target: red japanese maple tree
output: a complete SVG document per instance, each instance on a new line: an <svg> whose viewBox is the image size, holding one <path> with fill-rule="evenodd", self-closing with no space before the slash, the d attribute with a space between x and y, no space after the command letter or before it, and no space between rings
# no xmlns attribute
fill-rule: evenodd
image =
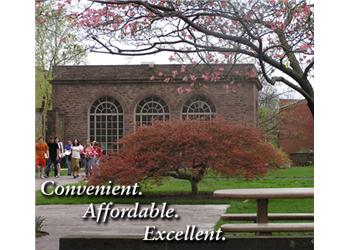
<svg viewBox="0 0 350 250"><path fill-rule="evenodd" d="M120 140L122 147L118 152L103 159L100 167L94 170L89 180L93 184L101 184L110 180L116 183L129 184L150 179L160 184L163 178L170 177L188 180L191 184L192 194L198 194L198 184L203 178L209 169L226 176L242 176L249 179L265 174L269 167L279 166L287 162L288 158L280 151L276 149L269 144L265 143L262 136L255 128L243 125L238 125L219 119L211 121L185 120L176 120L161 122L156 122L152 125L138 128L135 133L129 134Z"/></svg>

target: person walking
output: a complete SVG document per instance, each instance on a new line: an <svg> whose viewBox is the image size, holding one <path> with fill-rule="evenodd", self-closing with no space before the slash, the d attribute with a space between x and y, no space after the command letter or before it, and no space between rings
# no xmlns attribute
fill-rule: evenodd
<svg viewBox="0 0 350 250"><path fill-rule="evenodd" d="M57 176L55 177L60 177L60 173L62 164L63 164L64 152L64 148L63 144L59 139L58 137L55 137L55 142L57 143L58 147L58 152L57 169Z"/></svg>
<svg viewBox="0 0 350 250"><path fill-rule="evenodd" d="M83 147L80 143L78 139L74 139L73 141L71 157L71 161L73 173L73 178L77 178L79 175L79 166L80 156L84 148Z"/></svg>
<svg viewBox="0 0 350 250"><path fill-rule="evenodd" d="M47 144L49 149L49 155L45 171L45 176L43 177L48 178L49 176L50 170L52 163L54 166L54 173L55 177L58 177L58 171L57 166L59 154L58 149L58 145L55 141L53 137L50 137L49 139L49 143Z"/></svg>
<svg viewBox="0 0 350 250"><path fill-rule="evenodd" d="M87 168L87 160L84 153L82 152L81 151L80 162L80 167L86 170ZM85 145L84 144L83 148L86 148L87 145L90 144L90 140L88 139L87 138Z"/></svg>
<svg viewBox="0 0 350 250"><path fill-rule="evenodd" d="M94 154L94 150L93 145L92 147L89 141L86 145L82 152L85 158L85 176L87 177L91 174L91 170L93 162Z"/></svg>
<svg viewBox="0 0 350 250"><path fill-rule="evenodd" d="M48 146L44 141L43 137L39 137L35 147L36 153L35 163L36 167L36 171L39 170L39 178L44 179L43 174L46 164L46 159L49 154L48 150L49 150Z"/></svg>
<svg viewBox="0 0 350 250"><path fill-rule="evenodd" d="M72 175L71 157L72 149L72 144L71 140L68 140L66 145L64 147L64 160L65 164L67 167L67 175L70 176Z"/></svg>
<svg viewBox="0 0 350 250"><path fill-rule="evenodd" d="M100 159L103 153L103 149L100 147L98 142L94 141L93 142L92 146L93 144L94 152L95 152L92 166L93 168L99 165Z"/></svg>

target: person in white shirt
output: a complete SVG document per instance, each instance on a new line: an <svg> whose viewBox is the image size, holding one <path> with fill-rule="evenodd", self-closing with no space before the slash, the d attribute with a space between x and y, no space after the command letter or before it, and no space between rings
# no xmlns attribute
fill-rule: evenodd
<svg viewBox="0 0 350 250"><path fill-rule="evenodd" d="M77 178L79 175L79 166L80 156L83 150L84 149L82 145L80 144L78 139L74 139L71 151L71 162L73 173L73 178Z"/></svg>
<svg viewBox="0 0 350 250"><path fill-rule="evenodd" d="M57 169L57 173L56 177L60 177L60 172L61 168L62 160L64 156L64 148L63 144L59 139L58 137L55 137L55 143L57 143L58 147L58 152Z"/></svg>

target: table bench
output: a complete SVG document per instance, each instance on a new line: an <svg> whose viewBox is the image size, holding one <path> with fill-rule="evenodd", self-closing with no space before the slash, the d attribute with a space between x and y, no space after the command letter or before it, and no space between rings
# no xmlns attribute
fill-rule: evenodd
<svg viewBox="0 0 350 250"><path fill-rule="evenodd" d="M312 213L268 213L268 220L270 221L274 221L283 220L281 221L288 220L299 220L303 221L304 220L308 221L310 220L314 220L314 214ZM254 213L249 213L235 214L229 213L231 214L225 214L221 215L221 219L225 220L240 221L252 221L256 222L257 220L257 215Z"/></svg>
<svg viewBox="0 0 350 250"><path fill-rule="evenodd" d="M251 224L225 224L221 226L222 231L225 232L259 232L257 233L265 232L269 233L274 232L313 232L314 230L314 224L312 223L255 223Z"/></svg>
<svg viewBox="0 0 350 250"><path fill-rule="evenodd" d="M267 235L273 232L312 232L314 227L313 223L269 223L269 220L305 220L313 219L313 214L268 214L268 199L285 199L308 198L314 198L314 188L262 188L260 189L232 189L218 190L214 192L214 197L219 198L246 199L255 199L257 203L257 214L227 214L220 216L224 219L233 220L240 220L244 219L257 221L253 224L223 224L221 227L224 232L256 232L260 234Z"/></svg>

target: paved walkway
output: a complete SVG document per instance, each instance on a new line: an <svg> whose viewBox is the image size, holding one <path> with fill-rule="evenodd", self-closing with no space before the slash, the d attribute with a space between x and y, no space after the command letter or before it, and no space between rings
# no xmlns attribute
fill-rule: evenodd
<svg viewBox="0 0 350 250"><path fill-rule="evenodd" d="M62 185L77 183L83 180L82 174L81 176L75 179L71 176L62 176L58 178L52 177L42 179L38 178L35 179L35 188L36 190L40 190L41 186L42 183L48 180L54 180L57 184Z"/></svg>
<svg viewBox="0 0 350 250"><path fill-rule="evenodd" d="M144 234L145 226L156 226L160 229L167 230L183 230L186 225L197 225L200 230L211 230L218 220L220 215L227 209L228 205L172 205L168 206L175 209L180 218L172 220L111 220L106 224L98 224L92 220L84 220L81 218L88 208L88 204L84 205L50 205L36 206L36 215L46 217L45 224L43 229L51 234L36 239L36 250L59 250L59 238L66 235L117 235ZM132 205L115 205L116 208L127 207L132 207Z"/></svg>

